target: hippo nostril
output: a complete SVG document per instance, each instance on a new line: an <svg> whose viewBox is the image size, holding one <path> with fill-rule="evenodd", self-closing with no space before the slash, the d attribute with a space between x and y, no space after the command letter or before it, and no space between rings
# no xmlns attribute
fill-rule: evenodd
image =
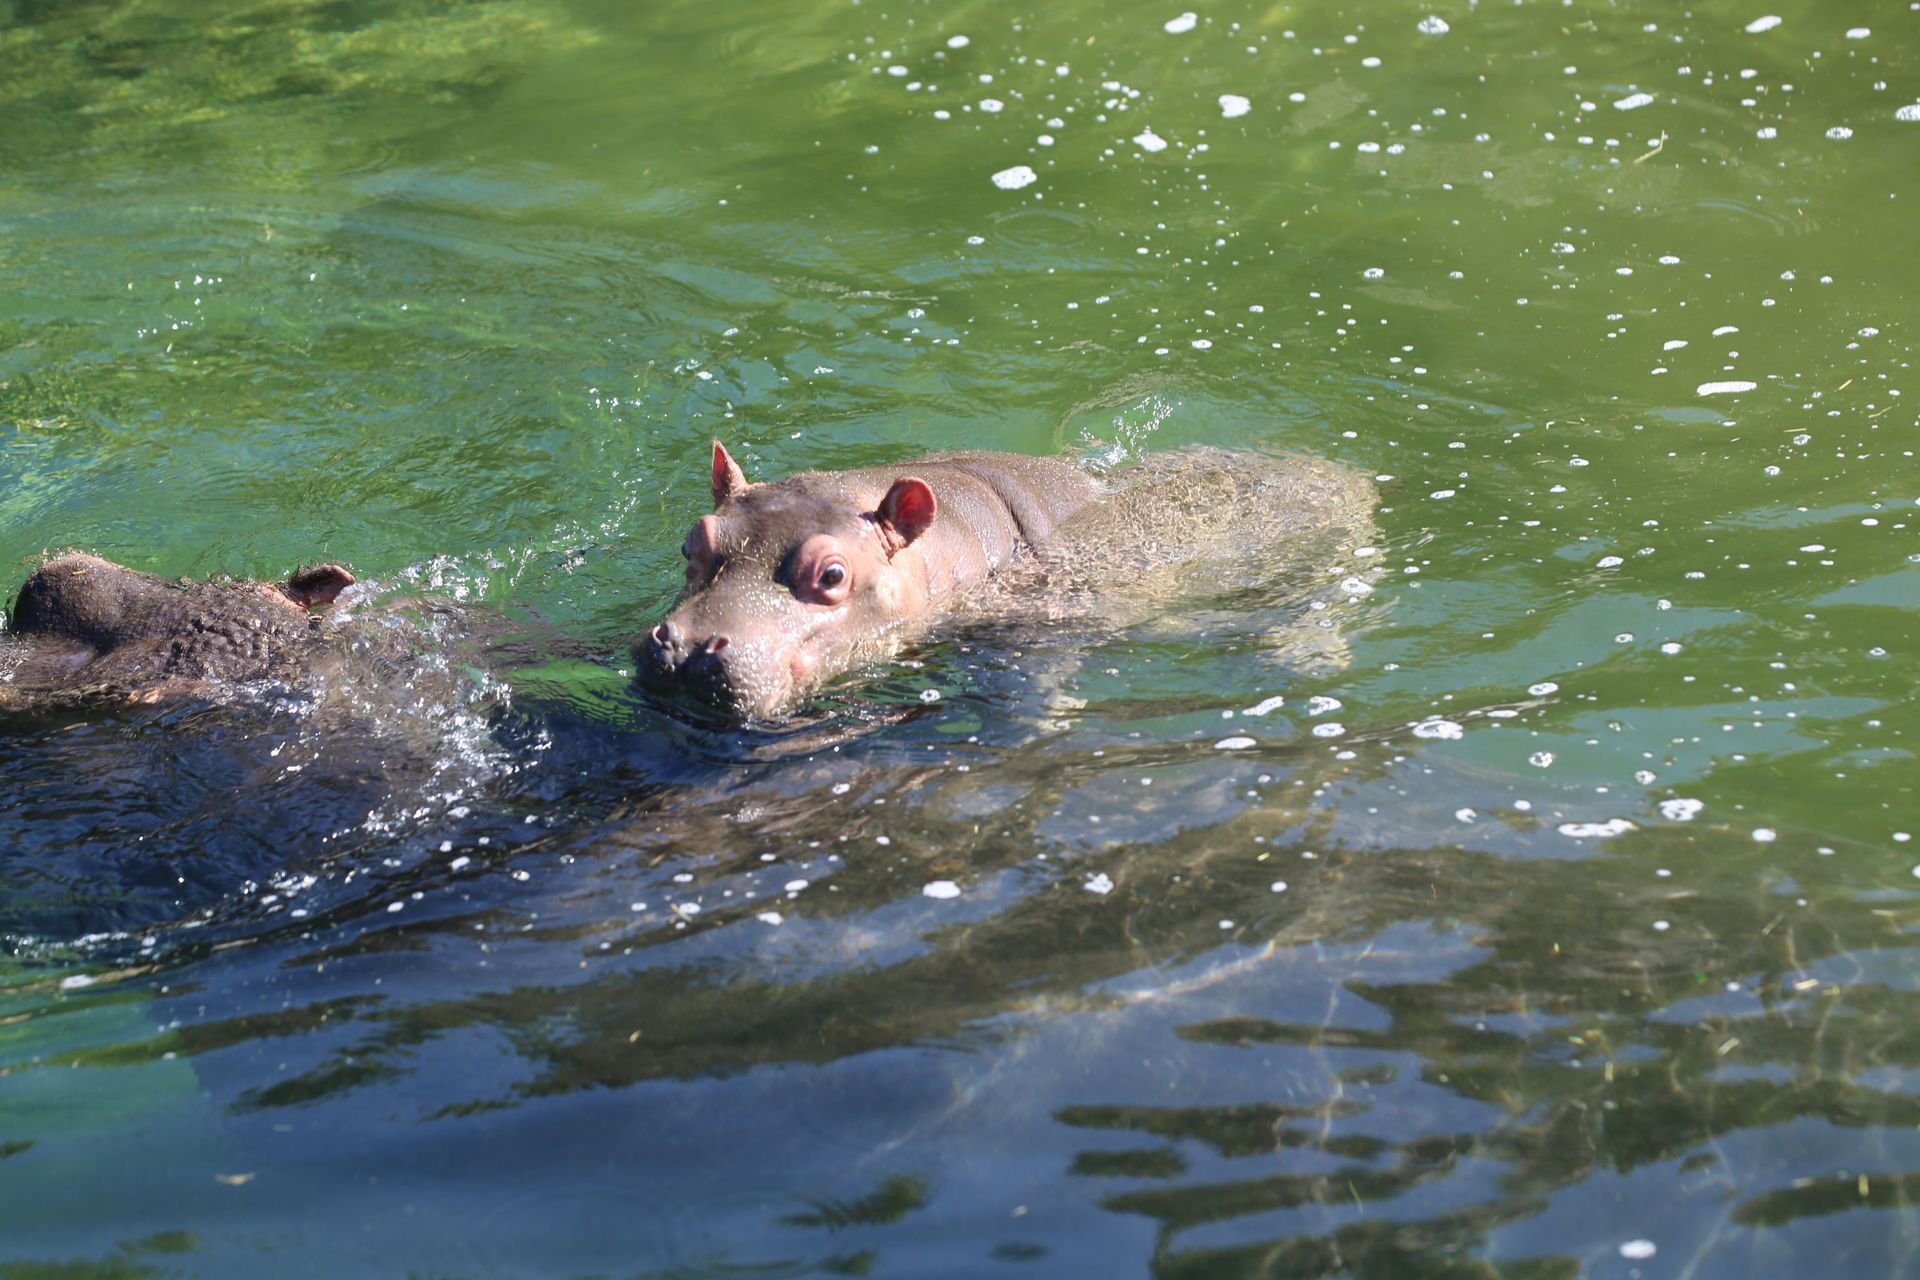
<svg viewBox="0 0 1920 1280"><path fill-rule="evenodd" d="M715 655L728 646L730 641L726 635L716 635L709 638L702 647L702 651L709 656Z"/></svg>
<svg viewBox="0 0 1920 1280"><path fill-rule="evenodd" d="M673 631L668 623L663 621L655 626L649 634L650 638L655 645L664 649L672 646L674 639Z"/></svg>

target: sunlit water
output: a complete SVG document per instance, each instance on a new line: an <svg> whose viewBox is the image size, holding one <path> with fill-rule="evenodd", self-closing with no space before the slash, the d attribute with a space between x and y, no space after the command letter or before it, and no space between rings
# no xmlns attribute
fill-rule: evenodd
<svg viewBox="0 0 1920 1280"><path fill-rule="evenodd" d="M361 575L346 625L416 627L434 696L399 699L375 672L322 713L297 698L0 721L0 1275L1136 1275L1880 1276L1914 1271L1920 1172L1914 664L1920 633L1920 480L1912 372L1920 159L1920 12L1909 6L1315 6L486 3L60 4L0 1L0 556L10 587L49 551L76 546L163 574L271 576L328 557ZM1194 445L1332 458L1378 484L1377 542L1316 559L1312 582L1196 572L1165 615L1061 632L985 617L833 690L796 724L732 730L691 722L630 689L625 649L671 598L717 435L760 477L966 446L1075 452L1104 468ZM1204 535L1261 541L1269 521L1225 502ZM1291 639L1331 619L1337 644Z"/></svg>

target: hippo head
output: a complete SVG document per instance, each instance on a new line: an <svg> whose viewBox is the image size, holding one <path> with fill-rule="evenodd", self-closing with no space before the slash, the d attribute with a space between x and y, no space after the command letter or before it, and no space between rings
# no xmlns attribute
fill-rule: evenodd
<svg viewBox="0 0 1920 1280"><path fill-rule="evenodd" d="M882 492L861 473L797 475L772 484L752 484L718 441L712 455L713 512L695 521L684 542L686 585L673 610L635 647L636 662L643 672L696 693L744 717L774 717L835 675L892 654L902 640L906 623L924 612L928 595L927 571L914 544L934 523L936 504L931 487L912 475L893 479Z"/></svg>

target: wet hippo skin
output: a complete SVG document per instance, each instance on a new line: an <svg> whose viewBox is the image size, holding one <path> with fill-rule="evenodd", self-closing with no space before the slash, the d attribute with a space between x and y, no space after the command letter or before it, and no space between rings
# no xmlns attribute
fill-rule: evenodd
<svg viewBox="0 0 1920 1280"><path fill-rule="evenodd" d="M343 567L329 563L302 570L285 582L176 580L132 570L94 556L74 553L55 557L30 574L14 601L8 630L0 639L0 705L27 703L36 697L88 696L145 702L195 694L216 684L296 677L321 643L316 609L333 601L355 578Z"/></svg>
<svg viewBox="0 0 1920 1280"><path fill-rule="evenodd" d="M634 657L644 676L685 688L744 716L774 717L838 674L888 656L961 599L970 586L1000 571L1100 496L1095 479L1065 460L999 453L943 453L888 467L798 474L773 483L751 484L727 450L716 441L712 456L713 512L697 520L685 539L686 587L674 609L637 644Z"/></svg>

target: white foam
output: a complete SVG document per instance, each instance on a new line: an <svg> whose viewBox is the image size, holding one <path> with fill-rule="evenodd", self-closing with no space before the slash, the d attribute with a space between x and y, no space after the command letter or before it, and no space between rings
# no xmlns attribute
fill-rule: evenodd
<svg viewBox="0 0 1920 1280"><path fill-rule="evenodd" d="M1464 728L1456 722L1447 719L1435 718L1414 724L1412 728L1413 735L1424 739L1445 740L1458 740L1464 736Z"/></svg>
<svg viewBox="0 0 1920 1280"><path fill-rule="evenodd" d="M1653 95L1643 92L1636 92L1613 102L1614 108L1624 111L1633 110L1654 103L1656 100Z"/></svg>
<svg viewBox="0 0 1920 1280"><path fill-rule="evenodd" d="M1004 190L1017 190L1030 185L1037 181L1037 175L1031 167L1023 164L1010 167L992 174L992 181L995 186Z"/></svg>
<svg viewBox="0 0 1920 1280"><path fill-rule="evenodd" d="M1752 34L1759 34L1776 28L1782 24L1783 19L1776 15L1768 15L1753 20L1746 25L1745 31Z"/></svg>
<svg viewBox="0 0 1920 1280"><path fill-rule="evenodd" d="M953 49L958 49L966 47L970 44L970 38L963 34L958 34L949 37L946 43L948 48Z"/></svg>
<svg viewBox="0 0 1920 1280"><path fill-rule="evenodd" d="M1704 801L1690 798L1671 798L1660 802L1658 806L1661 816L1670 821L1690 821L1705 809Z"/></svg>
<svg viewBox="0 0 1920 1280"><path fill-rule="evenodd" d="M1251 101L1247 97L1231 94L1220 94L1218 100L1224 118L1234 118L1247 115L1252 109Z"/></svg>
<svg viewBox="0 0 1920 1280"><path fill-rule="evenodd" d="M1163 28L1168 34L1183 34L1194 30L1198 23L1198 17L1196 13L1188 11L1164 23Z"/></svg>
<svg viewBox="0 0 1920 1280"><path fill-rule="evenodd" d="M1256 746L1256 740L1250 737L1242 736L1230 736L1215 743L1215 750L1243 750Z"/></svg>
<svg viewBox="0 0 1920 1280"><path fill-rule="evenodd" d="M1105 873L1097 873L1084 882L1083 887L1086 891L1100 895L1104 895L1110 893L1114 887L1114 883L1110 876Z"/></svg>
<svg viewBox="0 0 1920 1280"><path fill-rule="evenodd" d="M1626 819L1616 818L1599 823L1562 823L1557 829L1561 834L1575 838L1608 838L1621 835L1636 829L1636 825Z"/></svg>
<svg viewBox="0 0 1920 1280"><path fill-rule="evenodd" d="M1423 34L1432 35L1444 35L1450 30L1449 24L1442 18L1436 15L1427 15L1421 19L1417 26L1417 30Z"/></svg>
<svg viewBox="0 0 1920 1280"><path fill-rule="evenodd" d="M1897 121L1911 123L1920 122L1920 102L1899 107L1894 113L1894 117Z"/></svg>
<svg viewBox="0 0 1920 1280"><path fill-rule="evenodd" d="M1279 708L1285 704L1285 697L1275 694L1244 710L1241 714L1247 716L1264 716Z"/></svg>
<svg viewBox="0 0 1920 1280"><path fill-rule="evenodd" d="M956 898L960 895L961 891L958 885L949 880L937 880L923 886L923 895L930 898L942 900Z"/></svg>
<svg viewBox="0 0 1920 1280"><path fill-rule="evenodd" d="M1731 380L1702 383L1696 389L1696 394L1702 396L1748 392L1756 389L1757 383L1745 380Z"/></svg>
<svg viewBox="0 0 1920 1280"><path fill-rule="evenodd" d="M1143 150L1154 154L1167 148L1168 143L1149 128L1130 139Z"/></svg>

